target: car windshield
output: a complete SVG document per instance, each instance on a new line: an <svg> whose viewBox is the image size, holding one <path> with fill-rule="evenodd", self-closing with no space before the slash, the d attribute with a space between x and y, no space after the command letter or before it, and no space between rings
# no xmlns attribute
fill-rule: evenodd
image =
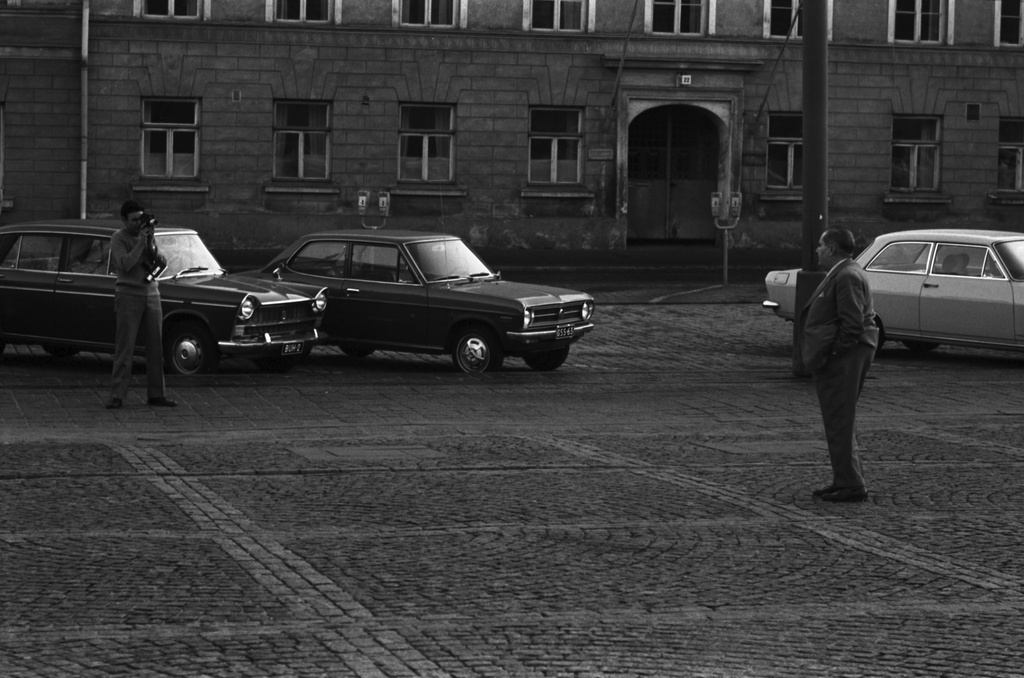
<svg viewBox="0 0 1024 678"><path fill-rule="evenodd" d="M157 239L159 251L167 260L167 268L160 274L160 279L172 278L180 275L197 274L222 274L224 270L196 233L158 234Z"/></svg>
<svg viewBox="0 0 1024 678"><path fill-rule="evenodd" d="M1024 280L1024 240L1015 240L996 244L995 247L1007 269L1011 278L1015 280Z"/></svg>
<svg viewBox="0 0 1024 678"><path fill-rule="evenodd" d="M428 282L448 280L467 279L478 277L489 277L494 275L485 263L461 240L441 240L427 242L411 243L408 248L412 257Z"/></svg>

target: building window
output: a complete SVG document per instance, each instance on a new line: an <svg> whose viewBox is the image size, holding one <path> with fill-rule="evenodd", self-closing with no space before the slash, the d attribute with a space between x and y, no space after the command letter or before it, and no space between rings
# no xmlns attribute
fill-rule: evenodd
<svg viewBox="0 0 1024 678"><path fill-rule="evenodd" d="M943 0L895 0L893 7L893 25L892 32L894 40L910 42L929 42L936 43L940 41L943 21L942 4Z"/></svg>
<svg viewBox="0 0 1024 678"><path fill-rule="evenodd" d="M899 191L938 191L939 181L939 125L936 119L905 116L893 118L892 145L892 168L891 189Z"/></svg>
<svg viewBox="0 0 1024 678"><path fill-rule="evenodd" d="M143 101L142 157L142 175L152 177L189 178L197 176L198 166L199 122L199 103L193 100L153 100Z"/></svg>
<svg viewBox="0 0 1024 678"><path fill-rule="evenodd" d="M649 0L647 15L649 19L648 32L652 33L698 35L702 33L703 24L704 0Z"/></svg>
<svg viewBox="0 0 1024 678"><path fill-rule="evenodd" d="M801 0L769 0L768 15L768 36L784 38L788 36L795 37L802 37L802 27L803 21L801 9Z"/></svg>
<svg viewBox="0 0 1024 678"><path fill-rule="evenodd" d="M198 18L199 14L199 0L144 0L143 9L143 16L150 16L169 17L178 18Z"/></svg>
<svg viewBox="0 0 1024 678"><path fill-rule="evenodd" d="M399 141L399 179L403 181L422 182L447 182L453 179L453 158L454 136L453 120L454 110L450 106L405 105L401 106Z"/></svg>
<svg viewBox="0 0 1024 678"><path fill-rule="evenodd" d="M997 27L997 44L1020 46L1024 41L1022 34L1022 18L1024 14L1022 7L1024 0L1003 0L997 4L1000 8Z"/></svg>
<svg viewBox="0 0 1024 678"><path fill-rule="evenodd" d="M581 113L577 110L555 109L535 109L530 111L529 166L528 182L532 183L551 184L577 184L581 182L581 148L582 144Z"/></svg>
<svg viewBox="0 0 1024 678"><path fill-rule="evenodd" d="M275 0L276 4L275 13L276 20L281 21L312 22L327 22L329 18L328 0Z"/></svg>
<svg viewBox="0 0 1024 678"><path fill-rule="evenodd" d="M274 179L299 179L320 180L328 178L329 156L329 119L330 115L329 105L324 103L280 102L275 104L274 125Z"/></svg>
<svg viewBox="0 0 1024 678"><path fill-rule="evenodd" d="M583 0L532 0L531 28L543 30L580 31L584 29L584 5Z"/></svg>
<svg viewBox="0 0 1024 678"><path fill-rule="evenodd" d="M803 135L801 114L770 114L768 124L768 138L766 172L766 184L767 188L786 189L802 188L802 141Z"/></svg>
<svg viewBox="0 0 1024 678"><path fill-rule="evenodd" d="M455 26L455 0L401 0L401 24L427 26Z"/></svg>
<svg viewBox="0 0 1024 678"><path fill-rule="evenodd" d="M1022 182L1022 157L1024 157L1024 120L1001 120L999 128L998 168L997 189L1007 191L1024 191L1024 182Z"/></svg>

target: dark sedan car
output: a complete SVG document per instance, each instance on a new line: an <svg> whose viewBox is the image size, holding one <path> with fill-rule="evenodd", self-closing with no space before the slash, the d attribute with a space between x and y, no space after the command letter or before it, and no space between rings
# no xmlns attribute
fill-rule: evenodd
<svg viewBox="0 0 1024 678"><path fill-rule="evenodd" d="M288 284L251 276L227 275L194 230L159 226L155 232L160 251L169 263L158 279L164 315L165 368L170 373L185 374L216 371L221 355L252 358L262 370L275 371L288 369L321 339L320 328L327 296L323 287ZM114 295L115 274L110 269L110 237L122 224L118 221L61 220L0 227L0 353L7 343L38 344L53 355L72 355L81 350L113 352L115 328Z"/></svg>
<svg viewBox="0 0 1024 678"><path fill-rule="evenodd" d="M328 286L330 299L324 322L328 342L340 346L348 355L365 356L378 349L433 354L451 354L454 365L466 374L500 369L506 356L519 356L534 370L553 370L564 364L572 344L593 328L594 299L584 292L501 280L459 237L415 231L359 230L307 234L282 252L261 272L281 280Z"/></svg>

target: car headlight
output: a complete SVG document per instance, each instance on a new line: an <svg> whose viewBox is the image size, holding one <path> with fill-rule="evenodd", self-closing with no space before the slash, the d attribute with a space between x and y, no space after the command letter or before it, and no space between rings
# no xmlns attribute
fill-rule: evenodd
<svg viewBox="0 0 1024 678"><path fill-rule="evenodd" d="M581 316L584 321L589 320L593 314L594 306L594 301L585 301L582 308L581 312Z"/></svg>
<svg viewBox="0 0 1024 678"><path fill-rule="evenodd" d="M237 315L240 320L249 320L253 315L256 309L256 302L254 298L248 295L240 304Z"/></svg>
<svg viewBox="0 0 1024 678"><path fill-rule="evenodd" d="M534 313L532 309L528 307L524 307L523 312L523 330L531 326L534 320Z"/></svg>
<svg viewBox="0 0 1024 678"><path fill-rule="evenodd" d="M327 304L327 299L326 290L322 289L313 300L312 305L312 309L314 313L323 313Z"/></svg>

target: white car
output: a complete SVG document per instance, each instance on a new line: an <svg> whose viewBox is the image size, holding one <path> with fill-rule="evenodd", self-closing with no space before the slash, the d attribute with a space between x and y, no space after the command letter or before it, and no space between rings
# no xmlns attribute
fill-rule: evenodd
<svg viewBox="0 0 1024 678"><path fill-rule="evenodd" d="M1024 233L974 230L931 229L895 232L877 237L856 259L864 268L870 281L882 341L898 340L912 350L925 351L946 344L1024 351ZM762 305L791 322L796 315L796 270L770 271L765 280L768 298Z"/></svg>

